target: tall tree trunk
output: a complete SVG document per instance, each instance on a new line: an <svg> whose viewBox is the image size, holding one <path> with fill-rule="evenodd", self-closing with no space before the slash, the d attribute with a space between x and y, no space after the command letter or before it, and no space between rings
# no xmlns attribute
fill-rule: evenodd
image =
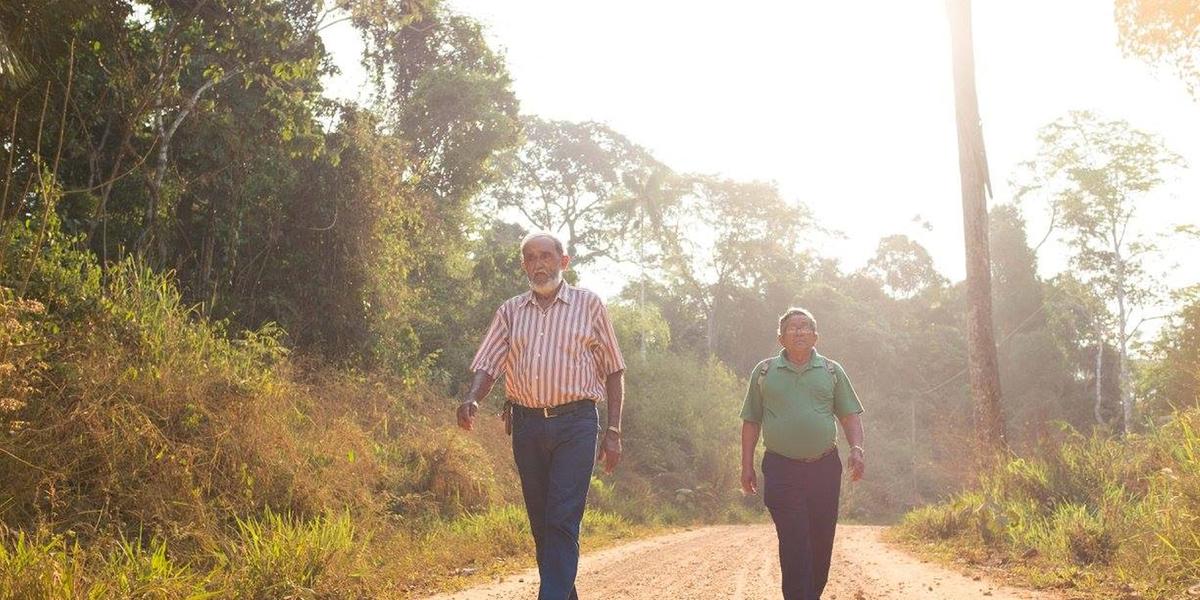
<svg viewBox="0 0 1200 600"><path fill-rule="evenodd" d="M1127 436L1130 432L1134 419L1134 409L1127 354L1128 342L1128 336L1127 332L1129 316L1126 304L1126 270L1119 239L1114 238L1114 252L1117 263L1116 283L1118 306L1118 378L1118 387L1122 410L1122 434Z"/></svg>
<svg viewBox="0 0 1200 600"><path fill-rule="evenodd" d="M1095 364L1095 393L1094 416L1098 425L1105 425L1102 411L1103 399L1103 371L1104 363L1103 359L1104 349L1102 331L1097 326L1097 350Z"/></svg>
<svg viewBox="0 0 1200 600"><path fill-rule="evenodd" d="M706 316L706 343L707 355L711 357L716 355L717 331L717 318L716 299L714 298Z"/></svg>
<svg viewBox="0 0 1200 600"><path fill-rule="evenodd" d="M645 245L644 223L645 213L644 198L639 196L638 229L638 262L640 270L638 308L640 313L639 320L642 324L642 330L639 339L639 351L641 359L645 361L647 354L646 338L647 334L647 321L644 313L646 305L645 300L646 276L644 243Z"/></svg>
<svg viewBox="0 0 1200 600"><path fill-rule="evenodd" d="M992 318L986 193L990 188L975 85L970 0L947 0L951 36L965 241L968 306L967 323L969 380L974 406L977 452L976 458L982 465L1006 449L997 356Z"/></svg>
<svg viewBox="0 0 1200 600"><path fill-rule="evenodd" d="M1118 383L1122 405L1122 435L1128 435L1131 431L1133 422L1135 418L1129 362L1127 355L1127 342L1122 338L1118 358Z"/></svg>

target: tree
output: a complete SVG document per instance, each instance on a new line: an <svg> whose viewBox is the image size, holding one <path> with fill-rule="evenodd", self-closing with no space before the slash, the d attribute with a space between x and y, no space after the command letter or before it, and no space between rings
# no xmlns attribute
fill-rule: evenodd
<svg viewBox="0 0 1200 600"><path fill-rule="evenodd" d="M42 207L30 190L57 155L60 134L62 200L55 205L65 234L79 235L105 266L135 252L157 270L174 270L186 303L200 303L206 313L252 329L271 321L286 324L296 344L341 359L384 356L402 372L433 361L445 330L462 315L457 293L471 273L467 251L471 201L494 172L495 156L518 141L517 103L502 58L488 47L477 23L442 9L437 1L203 0L83 0L75 3L16 0L0 5L0 63L18 65L28 73L10 77L10 66L0 66L0 113L4 122L0 156L7 168L0 172L0 221ZM321 96L321 77L333 68L318 32L349 17L367 40L364 60L376 69L380 106L337 105ZM44 97L48 119L39 120ZM72 73L70 95L63 82Z"/></svg>
<svg viewBox="0 0 1200 600"><path fill-rule="evenodd" d="M66 57L72 38L72 30L83 17L99 18L104 10L117 10L119 0L92 0L88 2L49 2L34 0L9 0L0 5L0 89L7 94L20 95L40 71ZM0 100L0 107L6 104L5 100Z"/></svg>
<svg viewBox="0 0 1200 600"><path fill-rule="evenodd" d="M374 353L373 343L390 338L411 337L411 327L381 332L381 323L389 314L404 314L413 319L425 313L416 291L404 283L410 269L422 262L417 246L422 222L409 215L411 191L403 182L403 152L400 140L377 133L378 119L370 112L346 108L335 130L326 136L324 153L304 162L305 183L290 192L291 202L284 205L278 229L289 233L278 238L256 277L264 293L245 307L243 316L248 322L279 322L290 334L294 344L334 362L351 362ZM390 347L389 364L408 366L420 360L412 344L405 348Z"/></svg>
<svg viewBox="0 0 1200 600"><path fill-rule="evenodd" d="M482 189L498 176L497 159L519 142L518 103L502 56L488 46L479 23L447 9L435 0L396 3L389 0L354 0L350 8L355 24L365 36L364 62L370 67L379 104L375 109L381 120L381 132L394 137L405 153L395 161L404 164L402 176L405 209L389 218L396 248L408 246L415 252L413 261L390 261L379 266L393 272L393 284L413 292L423 311L387 311L388 330L412 332L406 339L391 340L406 347L415 345L431 364L444 351L445 331L460 328L462 288L470 284L469 233L478 227L471 210Z"/></svg>
<svg viewBox="0 0 1200 600"><path fill-rule="evenodd" d="M487 193L499 212L516 211L531 228L562 233L567 252L575 264L582 266L600 259L627 260L631 258L619 252L638 232L639 215L657 200L653 192L669 171L645 150L605 125L592 122L579 123L526 117L523 121L526 142L503 158L501 175Z"/></svg>
<svg viewBox="0 0 1200 600"><path fill-rule="evenodd" d="M1062 290L1048 290L1048 285L1037 275L1037 259L1027 240L1024 220L1015 204L1004 204L992 208L989 221L989 239L995 294L994 312L997 331L1001 336L997 347L1010 444L1027 448L1051 432L1051 422L1064 421L1078 427L1087 426L1090 401L1076 380L1075 363L1070 359L1080 354L1079 328L1061 330L1071 334L1062 340L1050 326L1047 315L1060 307L1051 305L1046 294L1053 293L1056 300L1066 300ZM1053 315L1057 319L1069 319L1072 325L1083 326L1083 334L1093 330L1086 326L1086 310L1080 305L1071 305L1066 315ZM1085 371L1088 364L1080 362Z"/></svg>
<svg viewBox="0 0 1200 600"><path fill-rule="evenodd" d="M293 156L314 153L319 143L320 78L328 68L317 31L322 25L318 2L273 0L184 2L105 0L81 2L17 2L13 14L0 8L0 20L17 14L16 29L5 23L0 28L22 33L22 54L33 71L26 84L0 97L0 108L6 116L20 111L12 152L19 157L11 171L2 175L21 187L21 179L37 175L31 165L57 157L59 149L37 144L39 121L31 96L50 89L48 105L63 108L67 118L46 132L62 136L60 176L65 190L59 210L65 232L86 235L86 242L106 265L126 251L137 252L158 268L176 268L189 301L211 301L240 284L244 289L259 266L251 263L277 234L278 210ZM74 72L69 96L61 80L67 71ZM262 225L253 232L246 224Z"/></svg>
<svg viewBox="0 0 1200 600"><path fill-rule="evenodd" d="M966 257L968 360L968 374L975 406L975 423L980 459L985 460L1006 448L998 363L992 320L991 299L991 271L988 242L986 191L991 192L975 85L970 0L948 0L953 60L953 65Z"/></svg>
<svg viewBox="0 0 1200 600"><path fill-rule="evenodd" d="M1172 70L1183 82L1192 96L1200 100L1200 0L1115 0L1114 13L1117 28L1119 45L1126 56L1134 56L1148 63Z"/></svg>
<svg viewBox="0 0 1200 600"><path fill-rule="evenodd" d="M690 190L663 211L662 223L655 233L656 243L662 245L666 280L677 288L695 312L695 318L704 323L706 352L711 355L729 351L730 345L719 339L718 334L730 312L750 299L745 296L762 297L775 281L790 277L804 268L799 264L801 232L815 228L810 210L805 205L785 203L774 185L760 182L745 183L708 177L696 177L691 180ZM750 325L743 321L729 321L728 326L745 330Z"/></svg>
<svg viewBox="0 0 1200 600"><path fill-rule="evenodd" d="M875 257L869 260L866 271L883 284L890 295L897 298L910 298L928 289L945 286L948 282L935 268L931 257L926 249L915 241L903 235L893 235L881 239L878 245Z"/></svg>
<svg viewBox="0 0 1200 600"><path fill-rule="evenodd" d="M351 3L354 24L365 34L364 62L370 67L376 91L383 104L378 108L388 132L404 140L412 157L408 177L421 192L441 203L448 229L428 232L449 238L456 238L467 218L468 204L496 173L496 157L516 144L519 132L518 105L503 58L488 46L479 23L442 7L436 0L397 3L386 0L359 0Z"/></svg>
<svg viewBox="0 0 1200 600"><path fill-rule="evenodd" d="M1117 349L1122 409L1121 430L1128 434L1134 422L1134 400L1130 383L1128 347L1140 324L1132 322L1138 310L1155 298L1154 278L1146 272L1144 262L1155 246L1130 230L1137 206L1149 193L1163 183L1166 169L1184 164L1180 157L1166 149L1156 137L1133 128L1127 122L1104 120L1089 112L1074 111L1042 129L1039 135L1040 145L1036 158L1024 164L1018 197L1037 196L1046 202L1056 219L1055 225L1067 233L1067 243L1073 253L1069 263L1084 282L1109 303L1115 320L1106 335Z"/></svg>
<svg viewBox="0 0 1200 600"><path fill-rule="evenodd" d="M1178 292L1178 300L1183 301L1183 307L1164 327L1151 347L1152 360L1143 374L1139 387L1146 393L1149 409L1159 415L1169 414L1171 410L1200 406L1200 286L1194 286Z"/></svg>

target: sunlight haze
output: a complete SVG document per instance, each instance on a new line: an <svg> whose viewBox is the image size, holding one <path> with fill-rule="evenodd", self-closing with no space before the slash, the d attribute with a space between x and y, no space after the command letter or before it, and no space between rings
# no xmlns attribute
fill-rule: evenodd
<svg viewBox="0 0 1200 600"><path fill-rule="evenodd" d="M505 54L523 113L554 119L602 121L644 147L674 170L777 182L785 198L810 205L823 225L845 236L812 240L821 255L838 257L846 271L861 268L873 254L880 237L902 232L928 248L939 270L954 282L963 278L962 224L947 22L943 1L836 3L747 1L733 11L727 3L677 1L585 3L527 0L499 3L489 0L451 0L452 7L482 22L491 41ZM1073 109L1087 109L1159 135L1192 166L1200 165L1200 109L1177 80L1119 53L1110 3L1083 0L1047 2L1020 1L976 2L974 18L977 84L994 195L992 204L1012 202L1009 180L1019 162L1033 157L1038 129ZM1200 176L1189 167L1140 206L1140 231L1154 235L1179 224L1200 223ZM326 38L343 73L336 81L334 95L363 100L360 43L348 26ZM583 277L608 297L619 291L625 278L620 270L601 268ZM1031 246L1045 234L1046 216L1043 205L1023 205ZM1050 241L1038 256L1043 276L1066 267L1062 246ZM1183 269L1163 269L1172 285L1188 285L1197 278ZM1188 247L1168 246L1165 266Z"/></svg>

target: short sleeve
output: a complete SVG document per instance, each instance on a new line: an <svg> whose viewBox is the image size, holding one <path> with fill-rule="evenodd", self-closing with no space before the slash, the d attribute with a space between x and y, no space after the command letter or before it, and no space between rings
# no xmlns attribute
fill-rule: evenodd
<svg viewBox="0 0 1200 600"><path fill-rule="evenodd" d="M471 372L483 370L494 379L498 378L501 369L509 351L510 327L510 319L506 304L498 308L483 340L471 364Z"/></svg>
<svg viewBox="0 0 1200 600"><path fill-rule="evenodd" d="M851 414L864 413L864 409L853 387L849 378L840 364L834 363L837 380L834 387L834 412L839 417L844 417Z"/></svg>
<svg viewBox="0 0 1200 600"><path fill-rule="evenodd" d="M614 327L604 304L597 297L592 322L592 333L596 342L593 351L599 373L604 377L625 369L626 365L619 347Z"/></svg>
<svg viewBox="0 0 1200 600"><path fill-rule="evenodd" d="M763 415L763 402L759 380L762 375L760 367L761 363L755 367L750 376L746 393L744 398L741 416L742 420L761 424Z"/></svg>

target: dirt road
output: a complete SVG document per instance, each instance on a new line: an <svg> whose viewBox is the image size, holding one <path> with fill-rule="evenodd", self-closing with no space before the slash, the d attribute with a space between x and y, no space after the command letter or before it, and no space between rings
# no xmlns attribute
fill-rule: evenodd
<svg viewBox="0 0 1200 600"><path fill-rule="evenodd" d="M639 541L583 556L577 585L581 597L638 600L728 599L745 600L780 598L775 531L768 525L708 527ZM1058 597L1047 593L1015 589L962 575L919 559L880 541L881 527L841 525L838 530L830 582L823 597L827 600L926 599L1051 600ZM537 596L537 575L535 569L509 576L492 584L437 597L429 600L529 600Z"/></svg>

